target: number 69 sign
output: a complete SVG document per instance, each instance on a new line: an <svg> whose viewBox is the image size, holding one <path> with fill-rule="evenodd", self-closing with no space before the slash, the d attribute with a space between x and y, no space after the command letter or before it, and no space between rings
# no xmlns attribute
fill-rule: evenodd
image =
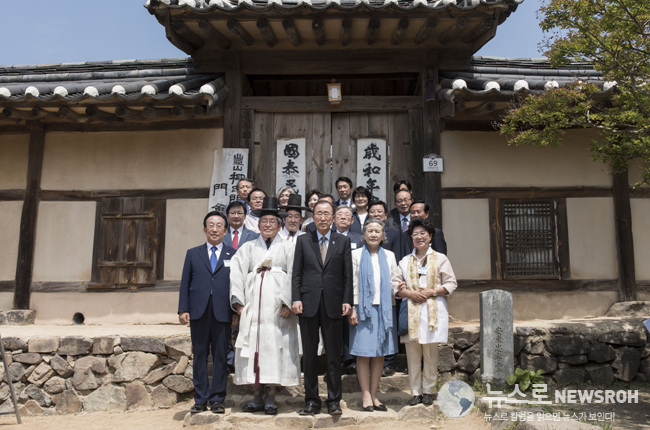
<svg viewBox="0 0 650 430"><path fill-rule="evenodd" d="M443 159L437 157L437 155L432 153L427 155L423 159L423 172L443 172Z"/></svg>

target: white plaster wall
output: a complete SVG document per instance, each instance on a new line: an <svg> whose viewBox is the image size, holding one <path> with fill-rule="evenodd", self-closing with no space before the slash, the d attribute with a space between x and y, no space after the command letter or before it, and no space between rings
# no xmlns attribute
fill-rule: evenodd
<svg viewBox="0 0 650 430"><path fill-rule="evenodd" d="M611 198L575 198L567 200L567 210L569 243L571 274L572 279L610 279L617 278L617 259L613 203Z"/></svg>
<svg viewBox="0 0 650 430"><path fill-rule="evenodd" d="M211 179L214 151L222 147L223 135L222 129L203 129L197 130L144 131L140 132L47 133L46 137L42 181L42 189L67 190L146 189L162 189L208 187Z"/></svg>
<svg viewBox="0 0 650 430"><path fill-rule="evenodd" d="M635 199L631 199L632 227L634 247L634 254L636 274L637 281L645 280L644 281L650 280L650 264L647 263L650 261L650 199Z"/></svg>
<svg viewBox="0 0 650 430"><path fill-rule="evenodd" d="M26 186L28 158L29 134L0 134L0 189L24 189Z"/></svg>
<svg viewBox="0 0 650 430"><path fill-rule="evenodd" d="M202 223L204 216L209 212L208 209L209 204L208 199L189 199L185 200L167 200L166 219L164 277L165 280L180 280L186 252L190 248L197 246L206 241Z"/></svg>
<svg viewBox="0 0 650 430"><path fill-rule="evenodd" d="M90 281L91 274L96 206L96 202L40 202L36 234L33 276L33 281L37 282L42 281L50 282L55 281L65 282L78 281Z"/></svg>
<svg viewBox="0 0 650 430"><path fill-rule="evenodd" d="M491 275L490 258L490 246L489 205L487 199L468 199L464 200L446 199L442 201L442 214L444 222L443 230L448 248L448 255L457 279L490 279Z"/></svg>
<svg viewBox="0 0 650 430"><path fill-rule="evenodd" d="M572 131L566 134L565 145L555 148L541 148L526 146L508 146L504 137L494 132L475 132L445 131L441 137L441 150L444 161L444 172L441 177L443 188L452 187L520 187L581 186L611 186L611 179L607 166L602 163L592 161L588 146L593 135L586 131Z"/></svg>
<svg viewBox="0 0 650 430"><path fill-rule="evenodd" d="M15 280L18 250L20 226L23 201L5 201L0 203L0 280Z"/></svg>
<svg viewBox="0 0 650 430"><path fill-rule="evenodd" d="M12 292L0 292L0 311L10 310L13 309L13 305L14 293Z"/></svg>
<svg viewBox="0 0 650 430"><path fill-rule="evenodd" d="M36 310L36 324L72 324L73 315L78 312L84 315L86 325L101 324L165 324L178 323L177 309L178 305L178 292L143 292L84 293L31 293L31 308Z"/></svg>

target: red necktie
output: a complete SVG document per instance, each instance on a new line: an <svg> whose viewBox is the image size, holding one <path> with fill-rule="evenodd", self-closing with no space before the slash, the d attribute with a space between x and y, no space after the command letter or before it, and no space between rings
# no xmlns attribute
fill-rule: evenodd
<svg viewBox="0 0 650 430"><path fill-rule="evenodd" d="M234 237L232 241L233 248L236 249L238 248L238 232L236 229L234 232Z"/></svg>

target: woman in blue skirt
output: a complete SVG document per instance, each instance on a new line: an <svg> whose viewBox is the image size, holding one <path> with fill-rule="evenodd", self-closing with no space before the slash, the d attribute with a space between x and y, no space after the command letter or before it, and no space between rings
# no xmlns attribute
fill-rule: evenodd
<svg viewBox="0 0 650 430"><path fill-rule="evenodd" d="M394 255L391 251L382 249L381 245L385 240L384 223L377 219L368 219L364 225L364 247L352 251L354 290L354 309L349 317L350 329L350 354L357 356L357 373L363 396L363 410L369 412L376 411L387 411L386 406L379 401L376 396L383 369L384 356L397 352L397 323L393 315L394 294L400 283L400 272Z"/></svg>

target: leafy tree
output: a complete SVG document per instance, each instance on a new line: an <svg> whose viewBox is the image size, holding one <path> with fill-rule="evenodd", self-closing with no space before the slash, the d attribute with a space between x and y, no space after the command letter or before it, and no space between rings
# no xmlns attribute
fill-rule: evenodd
<svg viewBox="0 0 650 430"><path fill-rule="evenodd" d="M501 125L501 132L513 145L530 144L538 146L560 146L566 129L587 128L600 130L599 139L592 142L591 147L594 159L607 163L613 175L626 173L632 159L640 160L643 167L642 183L650 184L650 2L646 0L545 0L540 10L542 18L540 26L548 35L545 45L547 56L554 67L567 65L573 62L589 62L601 73L605 80L616 83L614 95L606 94L594 84L579 82L566 87L549 90L540 95L530 95L519 101L509 110Z"/></svg>

